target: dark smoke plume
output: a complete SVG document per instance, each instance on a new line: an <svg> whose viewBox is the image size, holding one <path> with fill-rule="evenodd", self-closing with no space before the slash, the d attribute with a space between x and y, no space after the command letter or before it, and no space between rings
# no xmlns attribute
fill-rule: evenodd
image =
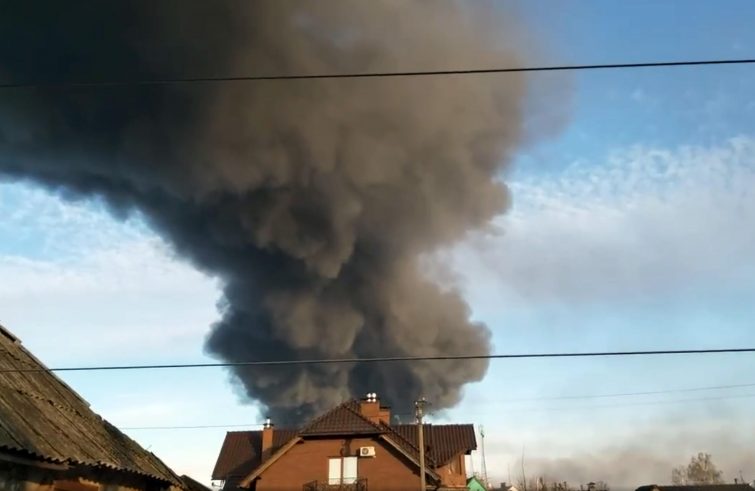
<svg viewBox="0 0 755 491"><path fill-rule="evenodd" d="M483 226L508 205L508 192L496 177L523 139L524 76L512 75L237 83L117 88L6 90L0 94L0 173L9 179L37 182L70 198L101 197L116 215L137 212L180 254L202 270L225 280L221 317L208 336L207 350L225 361L489 353L489 332L485 326L470 321L470 310L457 292L437 288L420 271L420 258L463 237L466 231ZM189 2L182 0L106 2L99 1L4 1L0 7L0 77L4 82L144 79L259 74L298 74L489 67L522 64L511 51L515 41L493 7L435 0L308 1L276 0ZM351 395L374 391L402 412L415 396L426 395L440 409L457 403L463 384L481 379L488 365L485 361L240 369L233 371L249 396L266 405L277 419L295 423Z"/></svg>

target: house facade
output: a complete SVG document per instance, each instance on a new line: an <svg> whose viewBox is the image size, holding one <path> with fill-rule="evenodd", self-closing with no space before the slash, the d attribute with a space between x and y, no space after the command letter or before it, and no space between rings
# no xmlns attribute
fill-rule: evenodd
<svg viewBox="0 0 755 491"><path fill-rule="evenodd" d="M183 481L157 457L140 446L90 409L88 403L33 356L12 333L0 325L0 491L182 491L187 488Z"/></svg>
<svg viewBox="0 0 755 491"><path fill-rule="evenodd" d="M351 400L340 405L299 429L277 429L268 423L262 431L229 432L226 436L213 473L213 479L222 482L223 490L251 489L257 491L295 490L310 491L402 491L419 489L420 473L417 425L390 425L390 408L381 405L375 396L361 401ZM473 425L423 425L426 454L426 481L428 490L466 490L465 456L477 447Z"/></svg>

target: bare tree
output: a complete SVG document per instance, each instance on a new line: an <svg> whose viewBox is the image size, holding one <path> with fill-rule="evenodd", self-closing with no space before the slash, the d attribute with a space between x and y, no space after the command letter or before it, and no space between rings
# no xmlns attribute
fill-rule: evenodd
<svg viewBox="0 0 755 491"><path fill-rule="evenodd" d="M688 466L680 466L672 470L672 483L677 485L719 484L723 482L722 471L718 470L712 461L710 454L704 453L699 453L691 458Z"/></svg>

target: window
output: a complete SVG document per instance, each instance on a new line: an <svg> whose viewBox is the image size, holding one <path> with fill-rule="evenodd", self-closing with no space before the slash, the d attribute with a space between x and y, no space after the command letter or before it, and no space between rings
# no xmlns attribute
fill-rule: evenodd
<svg viewBox="0 0 755 491"><path fill-rule="evenodd" d="M356 482L357 478L357 457L343 457L343 484L352 484Z"/></svg>
<svg viewBox="0 0 755 491"><path fill-rule="evenodd" d="M328 485L352 484L356 482L357 478L357 467L358 457L344 457L342 458L330 458L328 465Z"/></svg>
<svg viewBox="0 0 755 491"><path fill-rule="evenodd" d="M341 484L341 458L330 458L329 461L328 484L332 485Z"/></svg>

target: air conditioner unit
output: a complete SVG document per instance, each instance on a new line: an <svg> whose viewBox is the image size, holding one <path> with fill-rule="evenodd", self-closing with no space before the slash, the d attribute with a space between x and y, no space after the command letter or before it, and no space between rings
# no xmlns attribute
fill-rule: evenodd
<svg viewBox="0 0 755 491"><path fill-rule="evenodd" d="M359 456L362 457L375 457L376 453L375 452L375 447L371 446L367 446L369 447L360 447L359 450Z"/></svg>

